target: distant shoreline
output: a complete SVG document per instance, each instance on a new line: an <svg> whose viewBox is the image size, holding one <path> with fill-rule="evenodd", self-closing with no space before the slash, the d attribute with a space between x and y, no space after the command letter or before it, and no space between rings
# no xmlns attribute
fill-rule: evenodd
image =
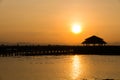
<svg viewBox="0 0 120 80"><path fill-rule="evenodd" d="M45 46L35 45L1 45L0 48L0 56L33 56L48 55L72 55L76 54L89 55L120 55L120 46L71 46L63 45L65 46L61 45L49 45Z"/></svg>

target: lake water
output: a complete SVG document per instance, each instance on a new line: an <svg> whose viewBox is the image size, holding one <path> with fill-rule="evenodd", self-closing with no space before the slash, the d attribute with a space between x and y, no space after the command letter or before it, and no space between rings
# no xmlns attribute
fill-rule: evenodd
<svg viewBox="0 0 120 80"><path fill-rule="evenodd" d="M61 56L41 56L17 57L0 57L0 80L84 80L86 79L91 80L95 80L106 79L106 78L119 80L120 78L120 56L109 56L91 55L66 55Z"/></svg>

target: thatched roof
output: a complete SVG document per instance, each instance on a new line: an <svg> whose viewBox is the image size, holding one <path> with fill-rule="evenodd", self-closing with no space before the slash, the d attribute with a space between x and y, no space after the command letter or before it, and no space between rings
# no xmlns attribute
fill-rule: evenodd
<svg viewBox="0 0 120 80"><path fill-rule="evenodd" d="M101 38L96 36L92 36L90 37L86 39L84 39L86 40L81 43L83 44L106 44L106 42Z"/></svg>

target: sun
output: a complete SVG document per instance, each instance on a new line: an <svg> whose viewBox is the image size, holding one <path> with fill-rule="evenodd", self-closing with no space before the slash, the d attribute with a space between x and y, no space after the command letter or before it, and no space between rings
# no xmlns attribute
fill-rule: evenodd
<svg viewBox="0 0 120 80"><path fill-rule="evenodd" d="M82 32L82 30L81 25L77 24L73 24L72 27L72 29L71 29L73 33L77 34Z"/></svg>

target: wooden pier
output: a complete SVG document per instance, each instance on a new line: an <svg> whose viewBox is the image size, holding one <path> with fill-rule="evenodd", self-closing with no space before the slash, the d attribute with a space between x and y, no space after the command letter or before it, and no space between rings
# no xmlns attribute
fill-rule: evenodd
<svg viewBox="0 0 120 80"><path fill-rule="evenodd" d="M58 46L60 45L56 46L57 45L49 46L51 45L45 46L40 46L24 45L25 46L13 45L8 46L6 45L1 45L0 48L0 56L31 56L46 55L65 55L78 54L82 54L97 55L120 55L120 46Z"/></svg>

